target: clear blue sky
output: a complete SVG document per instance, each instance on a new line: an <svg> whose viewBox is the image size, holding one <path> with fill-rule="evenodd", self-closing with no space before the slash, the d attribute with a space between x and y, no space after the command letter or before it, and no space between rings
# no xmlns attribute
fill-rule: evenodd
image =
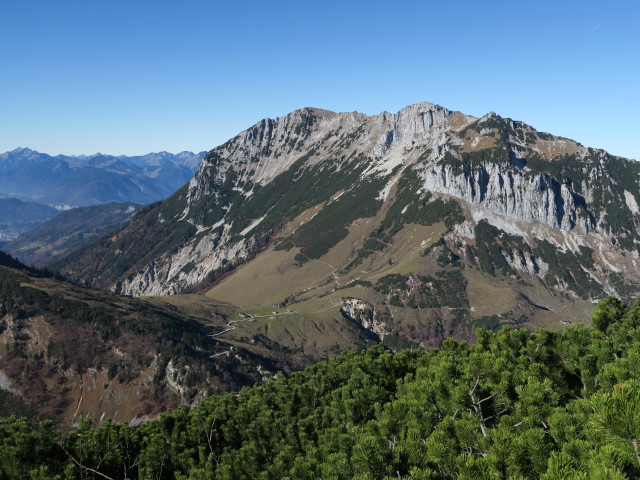
<svg viewBox="0 0 640 480"><path fill-rule="evenodd" d="M107 153L140 154L152 151L208 150L265 117L277 117L304 106L375 114L385 110L393 112L422 100L478 116L491 111L623 156L640 159L640 8L637 1L366 1L248 1L240 2L140 0L1 0L0 5L0 152L24 146L53 154Z"/></svg>

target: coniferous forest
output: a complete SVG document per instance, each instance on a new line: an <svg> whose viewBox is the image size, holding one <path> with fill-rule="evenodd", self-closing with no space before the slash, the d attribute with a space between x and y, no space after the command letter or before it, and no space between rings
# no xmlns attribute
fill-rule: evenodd
<svg viewBox="0 0 640 480"><path fill-rule="evenodd" d="M446 340L441 348L426 351L410 350L395 354L379 346L362 352L345 352L333 360L234 394L208 398L191 408L183 407L137 427L107 422L96 428L85 422L70 431L59 431L49 421L31 426L26 419L13 417L0 421L0 479L140 478L145 479L374 479L395 478L428 479L630 479L640 477L640 380L640 302L630 307L612 297L600 303L593 316L593 327L573 326L562 332L543 330L532 333L505 327L498 332L478 330L475 345Z"/></svg>

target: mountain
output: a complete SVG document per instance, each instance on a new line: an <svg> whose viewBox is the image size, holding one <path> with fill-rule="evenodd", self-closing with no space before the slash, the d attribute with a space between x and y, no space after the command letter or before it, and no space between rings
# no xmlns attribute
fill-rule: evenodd
<svg viewBox="0 0 640 480"><path fill-rule="evenodd" d="M27 202L14 198L0 198L0 239L3 243L14 239L21 233L34 228L46 220L56 215L59 211L52 207L32 202Z"/></svg>
<svg viewBox="0 0 640 480"><path fill-rule="evenodd" d="M419 103L393 114L386 112L373 116L306 108L277 119L265 119L208 153L190 182L165 201L140 212L127 227L57 263L63 274L85 284L135 296L200 292L235 305L239 312L263 314L274 309L286 309L287 316L277 320L313 319L320 324L342 317L356 321L390 344L439 345L444 338L473 339L476 327L496 329L504 324L561 328L567 323L589 320L594 303L612 293L627 300L636 296L640 286L640 164L490 113L479 119L429 103Z"/></svg>
<svg viewBox="0 0 640 480"><path fill-rule="evenodd" d="M185 297L171 299L171 304L163 298L136 299L77 286L24 265L0 251L0 419L13 414L27 415L33 420L50 418L60 425L68 427L86 416L96 424L109 418L115 421L136 422L157 416L162 411L195 402L207 396L232 391L263 381L277 372L290 372L326 358L347 347L366 347L375 344L365 329L345 318L323 333L308 322L299 326L313 331L313 341L303 346L293 344L289 330L275 327L254 332L244 328L243 322L250 323L246 318L234 316L230 306L202 296L192 295L184 306ZM259 320L251 319L251 323L259 324Z"/></svg>
<svg viewBox="0 0 640 480"><path fill-rule="evenodd" d="M204 153L182 152L176 155L164 152L134 157L105 155L101 154L77 157L59 155L54 157L25 148L20 148L0 154L0 191L3 195L50 205L85 206L113 202L127 202L146 204L168 197L190 179Z"/></svg>
<svg viewBox="0 0 640 480"><path fill-rule="evenodd" d="M57 259L103 235L107 234L128 222L142 206L130 203L110 203L91 207L79 207L63 211L35 228L21 234L3 247L4 251L17 258L24 263L38 267L42 267Z"/></svg>

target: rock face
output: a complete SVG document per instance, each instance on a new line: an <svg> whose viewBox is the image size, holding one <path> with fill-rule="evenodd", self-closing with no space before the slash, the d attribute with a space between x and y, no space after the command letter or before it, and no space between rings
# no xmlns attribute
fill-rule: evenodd
<svg viewBox="0 0 640 480"><path fill-rule="evenodd" d="M611 292L631 296L637 289L640 214L640 164L533 129L529 126L491 113L479 119L429 103L418 103L393 114L386 112L373 116L305 108L280 118L263 120L207 154L189 183L166 201L138 215L131 224L91 251L70 257L58 266L64 274L84 283L135 296L178 293L207 286L266 248L295 252L298 266L322 258L364 223L368 230L352 242L353 254L345 265L332 265L336 272L349 272L365 258L386 252L397 239L396 233L407 224L431 225L441 220L448 230L436 252L449 251L460 262L489 276L524 277L543 283L548 290L592 301ZM430 295L427 287L416 286L413 296L425 302Z"/></svg>
<svg viewBox="0 0 640 480"><path fill-rule="evenodd" d="M490 164L481 166L478 171L462 176L449 165L432 165L424 170L422 176L425 188L430 191L442 193L456 197L469 203L481 205L492 212L514 220L530 223L542 223L554 228L566 230L574 230L580 233L590 233L595 227L589 218L579 218L574 198L575 193L565 184L553 189L547 182L543 175L527 175L523 172L518 174L508 167Z"/></svg>

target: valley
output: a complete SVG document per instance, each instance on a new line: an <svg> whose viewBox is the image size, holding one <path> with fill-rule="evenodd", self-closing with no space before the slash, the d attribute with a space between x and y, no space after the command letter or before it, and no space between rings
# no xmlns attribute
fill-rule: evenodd
<svg viewBox="0 0 640 480"><path fill-rule="evenodd" d="M130 203L108 203L101 205L86 207L79 207L63 211L34 228L23 232L11 241L2 246L3 250L26 264L37 267L43 267L96 239L117 229L127 223L142 206Z"/></svg>
<svg viewBox="0 0 640 480"><path fill-rule="evenodd" d="M71 284L48 273L30 269L0 252L0 402L4 416L27 413L33 422L50 418L61 426L73 425L83 418L91 418L96 425L107 419L137 423L155 417L163 411L199 401L203 398L262 382L278 373L289 373L330 357L347 348L364 348L376 343L361 326L343 319L330 326L323 324L313 335L301 333L318 327L314 322L301 318L295 327L288 322L278 325L257 320L246 329L247 320L235 319L235 307L200 295L134 299Z"/></svg>

